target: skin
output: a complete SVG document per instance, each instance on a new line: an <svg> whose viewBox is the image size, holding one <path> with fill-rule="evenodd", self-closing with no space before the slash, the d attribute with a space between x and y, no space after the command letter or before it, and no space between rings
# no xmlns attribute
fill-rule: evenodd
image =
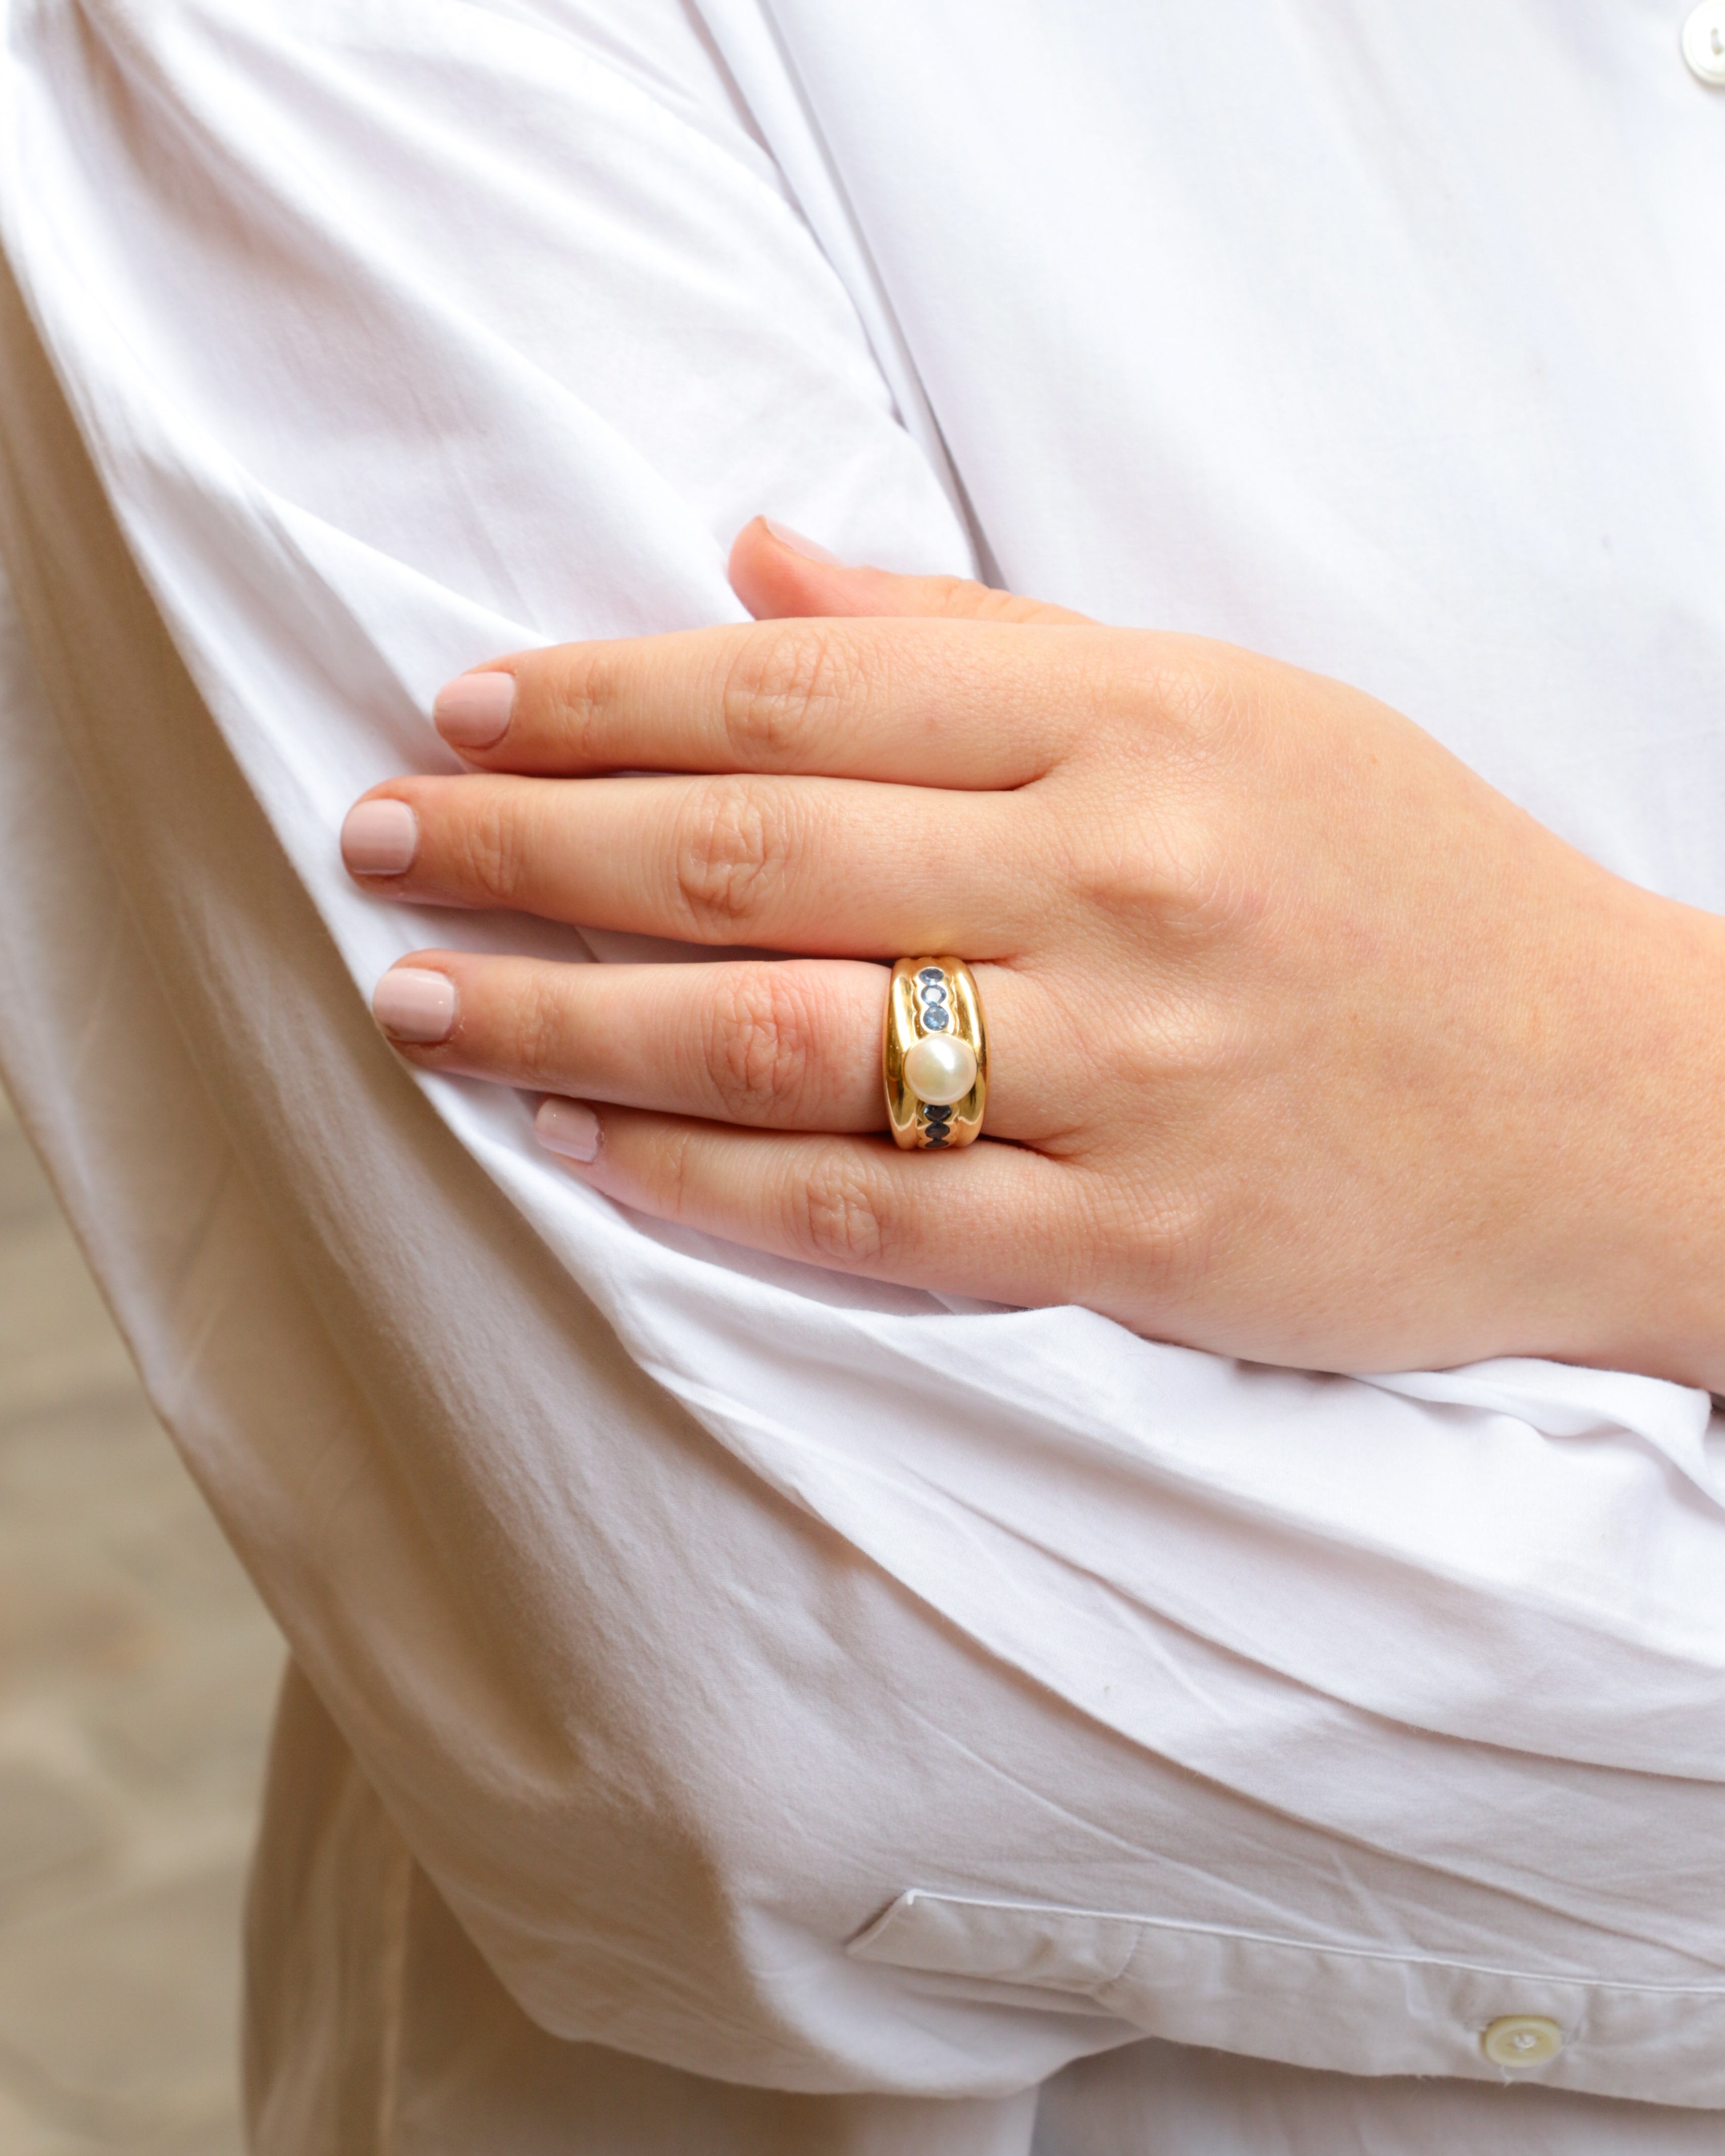
<svg viewBox="0 0 1725 2156"><path fill-rule="evenodd" d="M983 588L813 561L757 522L737 542L731 573L757 624L541 650L495 662L516 685L509 728L463 778L401 778L372 791L414 810L418 852L404 874L361 879L380 898L523 911L576 923L800 954L786 961L594 968L428 950L403 963L453 982L459 1013L446 1041L401 1047L413 1062L588 1103L595 1158L569 1170L626 1205L822 1265L1022 1306L1079 1302L1151 1336L1264 1361L1348 1371L1443 1366L1507 1353L1543 1355L1725 1388L1725 1125L1714 1010L1725 985L1725 922L1624 882L1543 829L1405 718L1351 688L1215 642L1110 628ZM878 1064L886 963L950 949L973 963L991 1029L988 1136L950 1156L899 1152L886 1137Z"/></svg>

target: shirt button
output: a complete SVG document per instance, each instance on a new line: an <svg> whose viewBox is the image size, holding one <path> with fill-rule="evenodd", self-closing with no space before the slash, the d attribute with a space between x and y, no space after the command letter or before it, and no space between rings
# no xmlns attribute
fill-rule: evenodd
<svg viewBox="0 0 1725 2156"><path fill-rule="evenodd" d="M1693 74L1706 84L1725 86L1725 0L1702 0L1686 20L1681 34L1682 54Z"/></svg>
<svg viewBox="0 0 1725 2156"><path fill-rule="evenodd" d="M1547 2063L1561 2051L1564 2041L1561 2027L1547 2017L1527 2015L1507 2015L1494 2020L1483 2032L1480 2045L1484 2056L1495 2065L1512 2069L1530 2067Z"/></svg>

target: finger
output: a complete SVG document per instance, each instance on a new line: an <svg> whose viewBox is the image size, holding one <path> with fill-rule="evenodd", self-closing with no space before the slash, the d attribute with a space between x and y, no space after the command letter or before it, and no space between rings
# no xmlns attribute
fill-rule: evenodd
<svg viewBox="0 0 1725 2156"><path fill-rule="evenodd" d="M382 977L373 995L373 1014L404 1053L421 1065L532 1089L714 1120L795 1130L865 1132L885 1128L880 1040L888 976L880 965L841 962L758 961L705 965L583 965L434 951L413 954Z"/></svg>
<svg viewBox="0 0 1725 2156"><path fill-rule="evenodd" d="M1084 1173L1025 1148L982 1141L957 1152L900 1152L888 1139L754 1134L709 1124L553 1098L542 1104L536 1127L542 1140L595 1188L631 1208L773 1254L856 1275L1021 1305L1092 1299L1097 1285L1087 1273L1101 1239L1091 1231Z"/></svg>
<svg viewBox="0 0 1725 2156"><path fill-rule="evenodd" d="M811 616L926 617L952 620L1050 626L1094 625L1081 613L955 577L904 577L878 568L846 565L824 547L773 520L757 516L738 536L730 557L729 572L733 588L757 619Z"/></svg>
<svg viewBox="0 0 1725 2156"><path fill-rule="evenodd" d="M650 638L573 644L519 654L449 683L434 701L434 717L445 740L479 768L574 777L616 770L801 773L973 789L1019 787L1042 775L1078 735L1085 714L1077 683L1050 661L1071 657L1063 634L1056 652L1046 627L1027 628L1009 644L981 622L800 620L678 632Z"/></svg>
<svg viewBox="0 0 1725 2156"><path fill-rule="evenodd" d="M973 962L1011 957L1025 942L1039 903L1033 877L1018 861L1013 795L962 795L840 781L752 778L631 778L565 782L499 777L392 780L350 811L341 840L347 867L371 887L416 902L518 911L581 926L809 954L880 958L933 948L958 950Z"/></svg>
<svg viewBox="0 0 1725 2156"><path fill-rule="evenodd" d="M880 965L841 962L757 961L695 965L582 965L430 950L403 959L378 982L372 1006L380 1025L408 1058L423 1067L611 1103L757 1127L843 1132L880 1132L886 1127L881 1067L882 1024L890 977ZM992 1060L988 1121L994 1135L1034 1142L1051 1133L1045 1102L1059 1100L1059 1090L1028 1081L1050 1029L1042 996L1011 973L983 968L980 991L1007 1051Z"/></svg>

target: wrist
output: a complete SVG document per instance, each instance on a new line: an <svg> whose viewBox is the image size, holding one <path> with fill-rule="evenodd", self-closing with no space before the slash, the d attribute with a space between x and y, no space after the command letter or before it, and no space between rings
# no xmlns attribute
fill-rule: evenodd
<svg viewBox="0 0 1725 2156"><path fill-rule="evenodd" d="M1621 886L1624 906L1609 947L1598 954L1579 1065L1562 1081L1573 1113L1553 1128L1568 1203L1554 1209L1572 1254L1558 1271L1567 1281L1568 1360L1640 1373L1711 1390L1725 1390L1725 920Z"/></svg>

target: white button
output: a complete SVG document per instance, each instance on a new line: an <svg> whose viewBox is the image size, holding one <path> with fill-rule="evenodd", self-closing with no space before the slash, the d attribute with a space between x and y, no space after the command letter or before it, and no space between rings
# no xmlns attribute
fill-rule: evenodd
<svg viewBox="0 0 1725 2156"><path fill-rule="evenodd" d="M1681 48L1686 62L1697 77L1709 85L1725 85L1725 0L1702 0L1686 20L1681 34Z"/></svg>
<svg viewBox="0 0 1725 2156"><path fill-rule="evenodd" d="M1543 2016L1507 2015L1493 2021L1484 2031L1480 2044L1484 2056L1495 2065L1512 2069L1523 2069L1547 2063L1562 2050L1564 2038L1558 2025Z"/></svg>

